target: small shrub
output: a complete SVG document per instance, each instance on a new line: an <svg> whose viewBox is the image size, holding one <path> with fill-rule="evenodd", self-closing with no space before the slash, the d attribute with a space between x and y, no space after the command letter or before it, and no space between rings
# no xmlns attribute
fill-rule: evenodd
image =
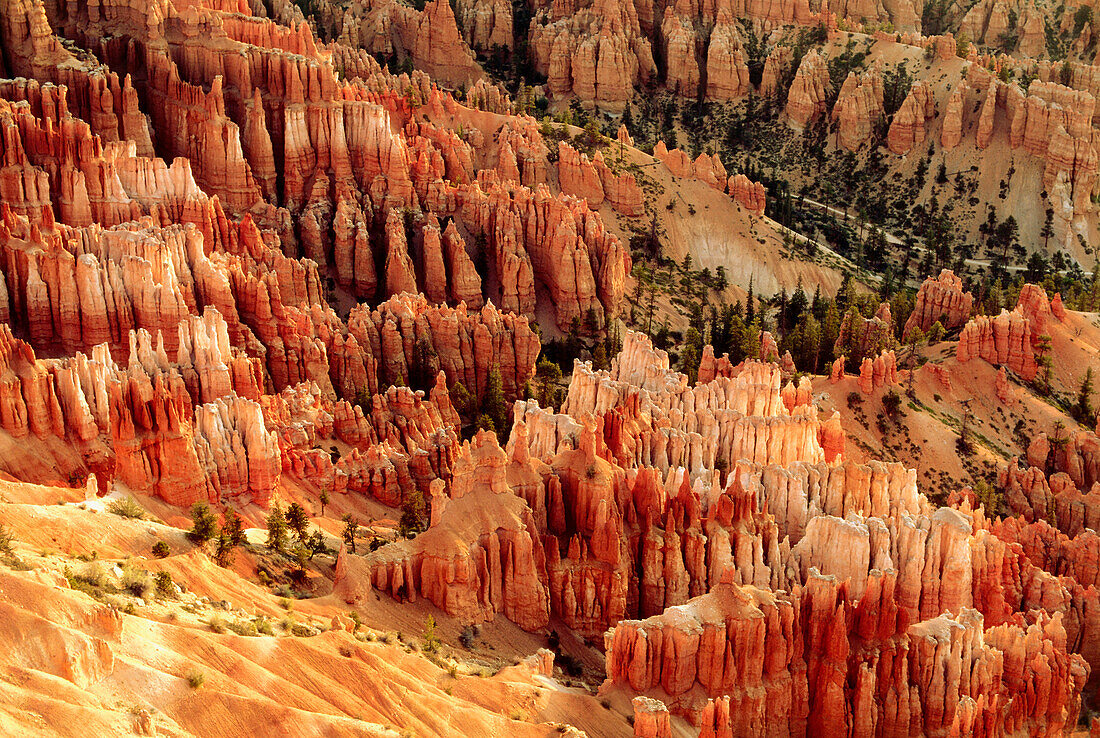
<svg viewBox="0 0 1100 738"><path fill-rule="evenodd" d="M464 649L472 650L475 640L475 634L472 626L467 625L463 630L459 636L459 640Z"/></svg>
<svg viewBox="0 0 1100 738"><path fill-rule="evenodd" d="M258 633L268 636L274 636L274 630L269 620L265 617L261 616L255 620L255 626Z"/></svg>
<svg viewBox="0 0 1100 738"><path fill-rule="evenodd" d="M165 558L171 555L170 547L165 541L159 541L152 546L152 554L157 558Z"/></svg>
<svg viewBox="0 0 1100 738"><path fill-rule="evenodd" d="M96 560L92 560L83 567L77 578L91 586L102 589L107 586L108 581L106 569L102 563Z"/></svg>
<svg viewBox="0 0 1100 738"><path fill-rule="evenodd" d="M212 615L207 622L207 624L213 632L221 634L226 632L228 626L226 621L219 615Z"/></svg>
<svg viewBox="0 0 1100 738"><path fill-rule="evenodd" d="M429 614L426 620L424 638L424 650L429 653L433 653L437 652L441 644L440 640L436 634L436 623L433 616Z"/></svg>
<svg viewBox="0 0 1100 738"><path fill-rule="evenodd" d="M250 621L242 621L238 622L230 622L227 627L231 631L237 635L249 637L257 637L259 634L256 624Z"/></svg>
<svg viewBox="0 0 1100 738"><path fill-rule="evenodd" d="M217 535L217 520L213 513L205 502L196 502L192 507L191 512L193 523L192 529L187 532L187 538L197 545L201 546Z"/></svg>
<svg viewBox="0 0 1100 738"><path fill-rule="evenodd" d="M584 674L584 669L583 665L580 661L568 654L560 654L556 656L556 660L566 674L573 677L580 677Z"/></svg>
<svg viewBox="0 0 1100 738"><path fill-rule="evenodd" d="M299 623L292 623L290 629L291 635L298 637L311 637L317 635L317 630L307 625Z"/></svg>
<svg viewBox="0 0 1100 738"><path fill-rule="evenodd" d="M882 400L885 411L891 417L895 417L898 413L901 405L902 399L899 393L892 389L884 395Z"/></svg>
<svg viewBox="0 0 1100 738"><path fill-rule="evenodd" d="M130 593L132 596L146 599L152 594L155 589L155 585L153 580L145 570L127 567L123 572L120 582L121 588Z"/></svg>
<svg viewBox="0 0 1100 738"><path fill-rule="evenodd" d="M127 519L134 519L139 520L144 519L146 512L142 506L131 496L123 498L118 498L113 500L107 505L106 510L111 513Z"/></svg>
<svg viewBox="0 0 1100 738"><path fill-rule="evenodd" d="M157 596L161 598L173 598L175 595L175 587L170 573L166 571L159 571L154 577Z"/></svg>
<svg viewBox="0 0 1100 738"><path fill-rule="evenodd" d="M186 674L186 679L191 688L196 690L203 686L205 679L203 672L196 670L191 670Z"/></svg>
<svg viewBox="0 0 1100 738"><path fill-rule="evenodd" d="M10 557L14 556L13 539L13 535L6 527L0 524L0 555L6 557Z"/></svg>

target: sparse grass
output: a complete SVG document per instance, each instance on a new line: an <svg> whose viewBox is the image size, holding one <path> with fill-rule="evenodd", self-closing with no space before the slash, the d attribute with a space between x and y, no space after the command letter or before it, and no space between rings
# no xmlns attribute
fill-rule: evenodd
<svg viewBox="0 0 1100 738"><path fill-rule="evenodd" d="M139 520L144 519L146 512L142 506L131 496L123 498L118 498L111 501L106 508L107 512L129 519L134 519Z"/></svg>

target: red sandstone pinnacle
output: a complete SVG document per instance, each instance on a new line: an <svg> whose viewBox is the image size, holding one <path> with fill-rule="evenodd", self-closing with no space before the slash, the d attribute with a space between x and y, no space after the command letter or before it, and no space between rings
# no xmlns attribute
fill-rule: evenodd
<svg viewBox="0 0 1100 738"><path fill-rule="evenodd" d="M961 326L969 319L973 300L971 293L963 291L962 281L949 270L944 269L936 280L930 277L925 280L918 291L913 309L903 329L903 336L915 327L926 333L936 321L940 321L944 328L949 330Z"/></svg>
<svg viewBox="0 0 1100 738"><path fill-rule="evenodd" d="M915 146L923 142L926 134L925 129L926 121L934 116L935 105L931 89L922 82L918 81L913 83L909 93L894 116L887 137L889 149L894 153L901 155L907 154Z"/></svg>
<svg viewBox="0 0 1100 738"><path fill-rule="evenodd" d="M816 50L811 50L803 57L790 89L786 106L786 111L792 123L800 127L808 124L826 112L826 93L830 86L829 75L825 60Z"/></svg>
<svg viewBox="0 0 1100 738"><path fill-rule="evenodd" d="M1052 316L1056 316L1044 290L1037 285L1025 284L1022 290L1016 307L1011 313L1004 311L996 317L978 316L967 323L960 336L956 356L961 363L977 356L993 364L1004 365L1021 376L1026 381L1032 380L1038 372L1034 349L1038 344L1040 336L1049 334Z"/></svg>
<svg viewBox="0 0 1100 738"><path fill-rule="evenodd" d="M642 696L632 699L634 736L638 738L672 738L669 710L661 701Z"/></svg>
<svg viewBox="0 0 1100 738"><path fill-rule="evenodd" d="M874 68L860 75L849 73L842 86L831 114L832 119L838 122L838 144L852 151L857 150L872 137L874 127L883 113L883 93L882 80L878 68Z"/></svg>
<svg viewBox="0 0 1100 738"><path fill-rule="evenodd" d="M743 174L737 174L730 177L728 181L729 193L738 204L761 217L764 213L766 202L766 192L764 186L760 183L751 181Z"/></svg>
<svg viewBox="0 0 1100 738"><path fill-rule="evenodd" d="M941 132L941 144L944 149L952 149L960 143L964 124L963 117L963 109L965 105L968 88L965 82L960 82L949 99L945 110Z"/></svg>

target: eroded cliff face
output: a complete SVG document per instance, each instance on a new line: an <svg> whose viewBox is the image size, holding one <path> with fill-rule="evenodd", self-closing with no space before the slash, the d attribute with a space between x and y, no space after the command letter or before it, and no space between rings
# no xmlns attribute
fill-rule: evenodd
<svg viewBox="0 0 1100 738"><path fill-rule="evenodd" d="M607 690L643 693L666 703L638 702L640 730L662 734L673 714L687 716L708 735L789 733L1056 733L1076 721L1089 664L1098 663L1093 489L1100 476L1095 434L1035 440L1025 469L1002 472L1016 518L992 522L970 506L933 508L904 464L847 460L840 414L818 409L811 384L764 332L759 357L736 365L706 349L694 385L642 334L628 332L606 371L577 361L559 412L524 399L541 348L534 317L566 330L577 321L606 326L621 312L631 266L628 250L597 208L639 218L646 208L639 182L617 163L561 142L553 162L536 122L481 76L470 52L510 44L513 6L494 2L321 5L321 24L337 42L322 45L293 5L277 2L260 18L243 2L65 3L0 0L4 70L34 78L0 81L0 441L31 450L0 457L4 471L33 481L56 481L77 466L181 508L197 501L263 508L298 484L393 508L427 499L431 522L424 533L364 552L340 552L334 594L348 603L424 600L465 624L504 618L533 633L557 621L607 650ZM832 13L880 20L920 17L907 3L725 3L703 8L679 3L559 3L540 6L528 41L553 95L572 94L614 110L656 73L655 47L680 94L725 101L748 93L746 50L737 18L749 16L764 28L829 20ZM1034 377L1039 337L1066 318L1060 300L1028 286L1013 313L968 321L972 300L952 274L922 285L912 326L963 326L958 360L979 357ZM1022 102L988 84L978 134L1003 105L1012 105L1012 141L1053 165L1051 186L1090 187L1091 98L1039 81ZM900 380L886 305L874 318L845 317L840 341L860 355L859 390L869 395ZM654 155L673 177L696 179L762 216L765 189L706 153L694 158L659 143ZM882 111L881 79L871 73L845 81L835 111L841 145L855 150L868 141ZM807 126L827 115L829 66L815 51L802 57L786 107L791 121ZM915 85L892 123L887 143L900 153L923 143L932 108L927 88ZM504 397L513 413L503 427L460 440L472 409ZM777 45L764 64L762 88L772 93L791 65L790 49ZM368 52L413 60L422 73L391 75ZM962 129L970 90L960 90L945 112ZM111 667L99 657L76 680L88 684ZM462 101L432 80L470 83ZM59 37L79 38L89 50L76 55Z"/></svg>
<svg viewBox="0 0 1100 738"><path fill-rule="evenodd" d="M926 332L938 321L948 330L961 326L969 319L973 302L972 294L963 290L962 282L951 270L941 270L939 277L925 279L917 293L913 310L906 322L902 333L907 336L913 328Z"/></svg>
<svg viewBox="0 0 1100 738"><path fill-rule="evenodd" d="M837 419L820 420L808 387L784 386L780 365L751 361L734 367L707 354L704 377L692 386L644 336L630 332L608 372L577 363L560 414L518 401L507 449L486 433L461 448L450 479L432 482L432 526L424 536L359 557L344 553L339 587L350 603L366 596L372 586L400 599L427 598L455 617L478 622L503 614L525 628L538 628L554 618L591 640L606 634L608 689L646 694L713 733L764 734L778 723L790 734L826 734L838 724L910 731L982 728L988 735L1074 724L1092 654L1074 646L1095 629L1086 580L1061 579L1056 558L1041 559L1014 544L1029 523L995 523L968 505L935 509L917 489L915 472L897 464L847 462L840 457L844 436ZM661 709L647 703L635 706L656 726L664 725ZM1050 699L1023 698L1037 689ZM903 693L905 710L890 708Z"/></svg>
<svg viewBox="0 0 1100 738"><path fill-rule="evenodd" d="M520 396L533 371L540 341L531 325L543 289L551 315L562 329L593 316L601 327L618 313L630 267L628 252L585 200L549 187L550 162L534 119L512 114L498 88L481 83L471 88L468 107L436 88L426 74L391 76L361 49L319 44L300 18L282 26L247 9L153 3L146 9L75 2L61 8L13 0L4 4L1 30L11 71L34 77L0 81L0 312L9 324L3 427L13 438L35 437L49 462L37 466L9 455L5 467L39 482L59 478L82 466L183 507L197 500L269 503L282 474L321 479L334 490L366 491L391 505L449 472L461 421L447 395L458 382L480 404L495 370L508 400ZM641 211L641 193L630 174L614 174L598 155L590 164L606 200L627 214ZM436 3L419 15L398 5L388 11L444 29L414 36L420 41L451 38L450 5ZM306 442L318 438L349 444L352 453L335 461ZM51 22L59 33L76 34L102 57L73 53L52 34ZM453 65L462 60L431 43L421 51ZM413 382L423 393L386 391L395 382Z"/></svg>
<svg viewBox="0 0 1100 738"><path fill-rule="evenodd" d="M997 316L977 316L967 322L960 335L955 357L962 363L979 357L992 364L1005 366L1027 381L1034 379L1038 372L1036 351L1041 350L1044 339L1049 340L1052 322L1063 322L1065 314L1062 308L1052 309L1052 303L1041 286L1025 283L1014 309L1010 312L1004 310ZM1061 306L1060 296L1056 295L1055 305Z"/></svg>

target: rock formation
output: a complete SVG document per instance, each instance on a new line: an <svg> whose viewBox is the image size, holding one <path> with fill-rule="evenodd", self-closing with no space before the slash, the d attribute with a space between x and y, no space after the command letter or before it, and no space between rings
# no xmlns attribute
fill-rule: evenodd
<svg viewBox="0 0 1100 738"><path fill-rule="evenodd" d="M794 77L787 99L786 112L793 124L802 127L807 125L826 112L826 95L831 83L825 59L814 49L805 54Z"/></svg>
<svg viewBox="0 0 1100 738"><path fill-rule="evenodd" d="M532 60L537 71L547 77L547 91L556 96L576 95L582 100L609 109L621 109L633 95L633 88L657 74L650 42L642 30L634 5L622 5L612 2L598 2L591 5L554 9L547 7L540 12L531 26L530 45Z"/></svg>
<svg viewBox="0 0 1100 738"><path fill-rule="evenodd" d="M873 359L865 356L860 366L859 383L860 389L863 394L870 394L881 386L895 384L897 383L897 364L895 355L893 351L887 351L880 354Z"/></svg>
<svg viewBox="0 0 1100 738"><path fill-rule="evenodd" d="M941 133L941 144L944 149L952 149L960 143L964 124L963 110L966 100L967 87L965 82L961 82L953 91L945 109Z"/></svg>
<svg viewBox="0 0 1100 738"><path fill-rule="evenodd" d="M1010 312L1003 310L997 317L978 316L970 320L964 327L960 335L955 358L964 363L973 358L981 358L992 364L1006 366L1026 381L1034 379L1038 371L1032 343L1032 334L1029 321L1017 309Z"/></svg>
<svg viewBox="0 0 1100 738"><path fill-rule="evenodd" d="M728 183L729 192L735 201L750 212L763 216L766 205L766 191L762 183L750 181L744 174L737 174L730 177Z"/></svg>
<svg viewBox="0 0 1100 738"><path fill-rule="evenodd" d="M961 326L969 319L973 301L971 293L964 291L962 282L951 270L943 269L937 279L929 277L922 284L916 295L913 311L906 322L903 331L903 336L908 334L914 327L926 333L936 321L940 322L944 328L950 330Z"/></svg>
<svg viewBox="0 0 1100 738"><path fill-rule="evenodd" d="M748 93L751 88L747 58L735 19L729 15L724 7L720 7L714 28L711 32L706 59L706 97L712 100L724 100L735 99Z"/></svg>
<svg viewBox="0 0 1100 738"><path fill-rule="evenodd" d="M197 501L260 519L271 503L330 493L339 512L428 506L420 534L339 551L332 599L360 608L424 599L464 625L505 619L532 633L562 627L592 644L605 637L608 687L634 698L636 734L669 736L678 714L708 734L1056 734L1076 724L1090 664L1100 667L1096 484L1100 484L1100 442L1090 431L1033 439L1024 469L1008 466L999 479L1014 518L991 520L970 493L937 508L917 489L917 473L901 464L853 459L839 412L818 409L812 378L797 375L788 347L762 331L759 354L737 365L705 347L694 384L643 334L623 330L621 351L603 366L576 360L558 411L529 400L542 332L591 327L593 341L615 337L632 267L622 219L647 213L624 126L615 145L547 147L526 88L516 98L484 77L473 50L491 58L523 39L548 97L618 111L658 72L651 44L657 43L667 86L695 99L732 100L751 92L746 27L772 44L791 23L838 33L837 16L916 31L920 8L904 1L821 3L535 3L532 20L502 1L313 3L308 11L284 0L161 0L145 4L0 0L1 73L0 128L0 472L20 481L19 495L90 471L85 508L114 483L178 513ZM1049 64L1025 94L971 66L974 89L985 94L976 144L988 145L999 108L1010 145L1042 161L1042 180L1062 221L1085 213L1098 184L1092 123L1100 77L1069 66L1073 89L1052 82ZM905 329L962 326L958 362L979 357L1034 378L1040 337L1078 319L1038 287L1026 285L1013 312L970 320L971 298L949 271L923 284ZM5 603L4 665L46 675L59 653L74 688L106 683L123 616L93 612L101 640L73 635L39 649L30 611ZM835 348L858 364L858 389L873 394L898 381L889 303L865 318L857 305L844 316ZM768 193L741 173L730 177L718 155L690 156L658 142L653 154L686 189L713 188L760 216ZM845 80L834 111L839 145L853 151L871 139L883 110L883 83L876 68ZM796 70L785 110L795 127L821 120L830 96L829 64L811 49ZM934 109L929 86L915 84L889 130L893 152L916 151ZM762 65L761 94L791 78L793 49L776 43ZM959 146L968 99L961 85L948 101L941 142ZM1001 31L1005 4L982 2L963 25L987 36ZM509 671L508 679L552 678L553 658L543 651ZM953 37L901 39L932 47L942 69L957 64ZM310 649L360 649L355 665L374 655L335 628ZM1038 48L1042 18L1022 8L1020 49ZM235 636L204 632L206 651L252 648ZM1014 392L1005 369L994 387L1003 402ZM498 432L468 430L488 414ZM829 378L842 389L843 355ZM148 713L133 720L146 733L154 729Z"/></svg>
<svg viewBox="0 0 1100 738"><path fill-rule="evenodd" d="M854 152L871 140L875 126L883 114L883 90L881 76L876 68L862 74L850 73L843 83L830 117L837 122L837 140L839 145Z"/></svg>
<svg viewBox="0 0 1100 738"><path fill-rule="evenodd" d="M908 94L892 120L887 138L888 146L893 153L901 155L907 154L914 146L923 142L926 136L925 125L926 121L935 115L935 105L931 89L920 81L914 82Z"/></svg>
<svg viewBox="0 0 1100 738"><path fill-rule="evenodd" d="M563 193L587 199L589 205L597 207L606 200L619 212L629 217L639 217L644 211L644 199L632 173L624 172L617 176L606 163L601 152L597 152L592 160L563 141L559 145L559 182Z"/></svg>
<svg viewBox="0 0 1100 738"><path fill-rule="evenodd" d="M1003 310L997 317L977 316L968 322L960 335L955 357L962 363L976 357L993 364L1006 366L1026 381L1034 379L1038 371L1035 351L1039 346L1043 336L1049 336L1049 331L1054 314L1046 294L1041 286L1026 283L1021 290L1017 305L1011 312Z"/></svg>

